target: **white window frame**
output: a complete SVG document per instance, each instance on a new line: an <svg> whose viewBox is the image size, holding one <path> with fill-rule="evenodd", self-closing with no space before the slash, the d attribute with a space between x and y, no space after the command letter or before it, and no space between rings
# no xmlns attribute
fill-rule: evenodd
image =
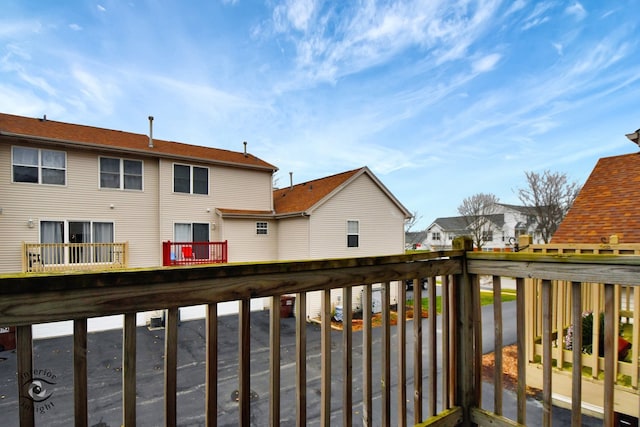
<svg viewBox="0 0 640 427"><path fill-rule="evenodd" d="M360 232L360 220L346 220L346 225L347 248L360 248L359 242ZM356 231L352 230L350 225L355 224ZM355 244L352 244L352 237L355 237Z"/></svg>
<svg viewBox="0 0 640 427"><path fill-rule="evenodd" d="M209 195L210 189L210 171L209 167L201 166L197 166L186 164L178 163L174 163L172 167L172 174L173 180L172 187L174 193L179 194L204 195L204 196ZM189 168L189 191L176 191L175 172L177 166L185 167ZM206 192L202 193L194 193L194 169L201 169L206 171L207 181L207 185Z"/></svg>
<svg viewBox="0 0 640 427"><path fill-rule="evenodd" d="M144 187L144 164L142 160L134 160L114 157L106 156L100 156L98 161L99 177L99 188L104 189L108 189L132 191L143 191ZM119 178L119 187L102 186L102 159L118 160L119 162L118 172ZM125 181L126 176L139 176L140 180L140 188L126 188ZM125 171L125 162L140 163L140 175L127 173ZM105 172L110 174L113 172Z"/></svg>
<svg viewBox="0 0 640 427"><path fill-rule="evenodd" d="M66 186L67 180L67 152L60 150L55 150L18 146L12 146L11 154L12 158L12 165L11 170L12 182L17 183L31 184L48 185ZM37 176L38 174L37 182L23 181L16 181L14 174L14 167L25 167L37 169ZM19 149L37 152L37 164L25 164L17 163L15 159L14 152L15 149ZM61 167L52 166L43 164L44 161L43 152L60 153L63 155L64 165ZM63 183L48 182L44 182L43 174L43 170L63 171Z"/></svg>
<svg viewBox="0 0 640 427"><path fill-rule="evenodd" d="M268 235L269 233L269 223L266 221L257 221L256 224L256 235Z"/></svg>

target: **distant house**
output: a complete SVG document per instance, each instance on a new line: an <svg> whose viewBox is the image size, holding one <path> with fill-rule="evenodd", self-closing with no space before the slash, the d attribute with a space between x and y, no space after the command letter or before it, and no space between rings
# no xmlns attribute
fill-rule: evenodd
<svg viewBox="0 0 640 427"><path fill-rule="evenodd" d="M427 250L428 248L427 244L428 234L426 230L415 232L409 231L405 232L405 249L410 250Z"/></svg>
<svg viewBox="0 0 640 427"><path fill-rule="evenodd" d="M536 230L537 226L535 214L531 208L520 206L500 203L495 206L494 213L487 216L487 227L483 232L485 236L483 250L510 248L520 235L527 234L533 236L535 242L540 242L540 237ZM456 236L470 235L467 219L461 216L437 218L426 230L425 246L431 250L448 250L452 248L452 241Z"/></svg>
<svg viewBox="0 0 640 427"><path fill-rule="evenodd" d="M562 243L593 244L609 243L610 237L615 235L615 240L619 243L640 243L640 153L600 158L566 216L552 237L551 244Z"/></svg>

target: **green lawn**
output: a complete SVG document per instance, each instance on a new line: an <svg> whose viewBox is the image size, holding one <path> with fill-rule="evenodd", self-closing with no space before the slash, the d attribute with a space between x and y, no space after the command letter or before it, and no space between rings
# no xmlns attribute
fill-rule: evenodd
<svg viewBox="0 0 640 427"><path fill-rule="evenodd" d="M480 295L481 301L481 305L489 305L493 304L493 292L481 290ZM514 301L516 298L516 292L513 290L502 290L502 302ZM436 300L436 309L437 313L441 313L441 297L437 295ZM428 311L428 298L422 298L422 308ZM413 300L407 300L407 306L413 306Z"/></svg>

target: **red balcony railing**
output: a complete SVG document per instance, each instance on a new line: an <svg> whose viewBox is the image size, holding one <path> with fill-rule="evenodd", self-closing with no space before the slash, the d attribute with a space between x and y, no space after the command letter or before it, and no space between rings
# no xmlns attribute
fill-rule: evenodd
<svg viewBox="0 0 640 427"><path fill-rule="evenodd" d="M226 263L228 262L227 240L220 242L173 242L169 241L163 242L163 266L191 265Z"/></svg>

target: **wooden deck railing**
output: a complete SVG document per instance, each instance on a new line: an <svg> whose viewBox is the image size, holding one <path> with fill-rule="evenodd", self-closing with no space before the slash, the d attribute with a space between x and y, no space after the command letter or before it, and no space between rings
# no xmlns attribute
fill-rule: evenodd
<svg viewBox="0 0 640 427"><path fill-rule="evenodd" d="M228 262L228 243L226 240L221 242L177 242L167 241L163 242L163 266L170 266L212 264L224 263Z"/></svg>
<svg viewBox="0 0 640 427"><path fill-rule="evenodd" d="M122 369L122 425L136 425L136 392L146 379L136 376L136 312L166 308L164 364L164 424L179 425L177 350L180 338L178 307L206 304L205 334L206 398L202 410L205 425L216 425L222 397L218 395L220 302L239 301L237 352L237 422L241 425L279 425L284 411L295 411L295 425L305 425L312 420L321 425L337 424L450 426L455 425L551 425L553 353L554 339L551 326L553 301L551 280L571 281L576 304L582 302L578 284L600 282L634 286L640 276L639 257L488 253L459 250L445 252L365 258L251 264L237 264L43 276L0 277L0 326L17 326L17 381L45 362L33 359L32 324L61 320L74 320L73 354L75 425L88 425L87 388L90 380L87 373L87 318L124 313ZM481 372L483 320L480 305L480 276L493 276L494 294L500 295L502 277L515 278L517 290L517 319L502 319L501 303L494 305L495 348L502 348L502 322L510 322L523 331L527 302L525 298L525 278L541 278L541 296L544 309L542 345L543 358L542 414L531 413L526 406L526 342L524 333L518 333L518 386L514 408L505 408L502 376L495 374L493 407L486 407L482 399ZM373 284L381 284L383 291L382 327L374 333L370 310L364 309L361 352L355 352L354 335L351 328L331 332L330 290L343 289L343 321L348 324L352 317L352 286L365 285L361 305L370 308ZM296 400L282 400L282 385L280 295L295 294L295 380ZM252 298L267 298L271 304L270 317L268 379L261 379L251 372L252 337L250 303ZM613 426L615 358L612 344L615 334L614 285L605 283L604 384L602 403L605 425ZM430 277L425 296L420 286L414 286L414 299L436 300L436 276L441 278L442 309L439 316L430 315L425 321L405 321L405 279ZM310 291L321 291L322 307L319 362L308 352L306 302ZM252 383L268 382L268 406L264 418L252 419ZM573 369L572 425L581 425L581 398L584 387L580 369ZM14 400L21 426L34 425L34 402L22 395ZM309 412L310 390L308 371L317 369L321 373L318 387L319 413ZM336 350L335 334L342 334L339 342L341 393L332 388L332 360ZM398 286L397 325L391 325L390 287ZM502 352L495 352L496 373L502 372ZM581 367L581 352L573 352L574 367ZM8 405L12 398L7 396L3 405Z"/></svg>
<svg viewBox="0 0 640 427"><path fill-rule="evenodd" d="M36 272L40 273L76 270L105 270L126 268L128 264L128 243L49 243L22 243L22 271L31 273Z"/></svg>
<svg viewBox="0 0 640 427"><path fill-rule="evenodd" d="M584 375L589 385L582 397L583 404L598 412L602 406L601 397L603 393L606 364L604 358L604 322L607 298L607 287L604 283L610 283L613 291L613 324L614 338L612 344L615 356L613 364L617 411L635 417L639 417L638 392L640 370L640 310L635 310L640 304L640 292L635 292L635 286L620 284L608 278L606 282L576 284L565 280L552 280L550 289L552 302L550 325L554 343L551 353L556 365L561 368L553 371L553 380L556 385L556 400L566 400L570 395L570 386L573 363L573 348L583 351L580 357ZM526 292L529 307L527 319L528 377L530 383L539 386L542 380L542 349L543 323L542 279L527 279ZM564 244L530 245L526 250L530 252L561 257L568 255L612 255L635 258L640 255L640 244L603 243L599 244ZM589 329L578 333L576 324ZM574 292L580 292L580 299L576 302ZM575 316L580 320L577 324Z"/></svg>

